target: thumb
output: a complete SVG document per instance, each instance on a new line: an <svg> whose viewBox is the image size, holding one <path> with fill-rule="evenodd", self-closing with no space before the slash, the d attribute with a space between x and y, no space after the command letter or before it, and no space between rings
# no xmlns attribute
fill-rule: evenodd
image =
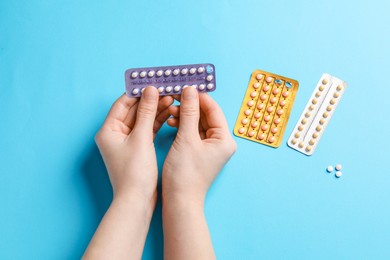
<svg viewBox="0 0 390 260"><path fill-rule="evenodd" d="M200 114L199 109L200 111L199 104L199 98L198 91L194 87L191 86L184 88L181 96L180 107L180 121L178 131L181 136L191 136L193 137L199 134L198 130Z"/></svg>
<svg viewBox="0 0 390 260"><path fill-rule="evenodd" d="M158 101L158 93L156 87L147 87L144 91L141 97L139 104L138 104L136 120L134 127L133 133L143 135L147 134L148 135L153 136L153 127L155 120L157 111Z"/></svg>

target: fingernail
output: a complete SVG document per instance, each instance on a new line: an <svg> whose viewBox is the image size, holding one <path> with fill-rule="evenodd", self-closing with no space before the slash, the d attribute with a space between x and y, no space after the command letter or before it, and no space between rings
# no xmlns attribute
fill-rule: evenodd
<svg viewBox="0 0 390 260"><path fill-rule="evenodd" d="M147 100L155 100L157 97L157 91L155 87L150 86L146 88L142 95L143 98Z"/></svg>
<svg viewBox="0 0 390 260"><path fill-rule="evenodd" d="M196 98L197 92L197 91L194 87L190 86L185 86L187 87L183 88L183 94L182 92L183 98L183 99L188 100Z"/></svg>

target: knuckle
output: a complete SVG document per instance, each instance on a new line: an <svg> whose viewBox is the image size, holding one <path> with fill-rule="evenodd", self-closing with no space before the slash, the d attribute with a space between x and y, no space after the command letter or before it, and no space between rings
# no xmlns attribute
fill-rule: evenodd
<svg viewBox="0 0 390 260"><path fill-rule="evenodd" d="M145 115L148 116L153 115L155 113L155 109L153 105L151 104L143 104L143 105L138 107L138 111L141 116Z"/></svg>
<svg viewBox="0 0 390 260"><path fill-rule="evenodd" d="M194 116L198 114L199 112L199 108L191 106L187 106L185 107L181 107L180 111L180 115L189 116Z"/></svg>

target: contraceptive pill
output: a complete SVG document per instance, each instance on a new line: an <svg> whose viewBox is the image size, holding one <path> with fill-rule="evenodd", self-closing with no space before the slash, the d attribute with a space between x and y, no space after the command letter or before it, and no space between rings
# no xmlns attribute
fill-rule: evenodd
<svg viewBox="0 0 390 260"><path fill-rule="evenodd" d="M292 109L299 84L296 80L260 70L255 70L251 76L234 130L234 134L239 137L273 147L279 147L281 143L291 110Z"/></svg>
<svg viewBox="0 0 390 260"><path fill-rule="evenodd" d="M335 174L336 177L339 178L342 176L342 172L341 171L337 171Z"/></svg>
<svg viewBox="0 0 390 260"><path fill-rule="evenodd" d="M184 87L188 85L196 88L200 92L211 92L216 89L215 66L212 64L207 63L205 64L196 64L172 66L141 68L128 69L125 73L126 94L131 97L138 97L142 95L143 89L149 86L153 86L158 89L159 95L163 96L166 95L181 94Z"/></svg>
<svg viewBox="0 0 390 260"><path fill-rule="evenodd" d="M335 167L335 168L337 171L341 171L342 169L342 165L341 164L337 164Z"/></svg>
<svg viewBox="0 0 390 260"><path fill-rule="evenodd" d="M313 154L338 104L347 86L346 82L340 79L325 73L322 76L318 82L311 96L294 129L301 128L303 132L299 138L295 137L295 131L292 132L287 144L292 148L304 154L309 155ZM304 145L296 145L301 143Z"/></svg>
<svg viewBox="0 0 390 260"><path fill-rule="evenodd" d="M327 172L329 172L329 173L333 172L334 168L333 166L328 166L327 168Z"/></svg>

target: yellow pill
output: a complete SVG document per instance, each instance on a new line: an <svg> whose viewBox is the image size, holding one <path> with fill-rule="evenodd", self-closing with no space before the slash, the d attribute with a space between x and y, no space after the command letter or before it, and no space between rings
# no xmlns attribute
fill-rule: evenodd
<svg viewBox="0 0 390 260"><path fill-rule="evenodd" d="M317 99L313 99L312 102L313 105L317 104Z"/></svg>
<svg viewBox="0 0 390 260"><path fill-rule="evenodd" d="M325 90L324 89L324 86L320 86L319 89L321 91Z"/></svg>
<svg viewBox="0 0 390 260"><path fill-rule="evenodd" d="M324 119L320 119L319 123L322 125L326 122L325 121Z"/></svg>
<svg viewBox="0 0 390 260"><path fill-rule="evenodd" d="M315 95L317 98L320 97L321 93L319 92L318 91Z"/></svg>
<svg viewBox="0 0 390 260"><path fill-rule="evenodd" d="M295 145L297 142L297 140L295 139L293 139L292 138L291 143Z"/></svg>
<svg viewBox="0 0 390 260"><path fill-rule="evenodd" d="M329 103L333 105L335 104L335 100L333 99L331 99Z"/></svg>
<svg viewBox="0 0 390 260"><path fill-rule="evenodd" d="M298 128L299 131L301 131L305 128L301 125L299 125Z"/></svg>
<svg viewBox="0 0 390 260"><path fill-rule="evenodd" d="M301 124L305 125L307 122L308 121L304 118L303 120L302 118Z"/></svg>
<svg viewBox="0 0 390 260"><path fill-rule="evenodd" d="M300 133L298 132L297 133L296 132L294 136L296 137L294 138L299 138L300 137Z"/></svg>
<svg viewBox="0 0 390 260"><path fill-rule="evenodd" d="M312 115L308 112L306 113L305 114L306 119L307 118L311 116Z"/></svg>
<svg viewBox="0 0 390 260"><path fill-rule="evenodd" d="M314 110L314 106L312 105L310 105L308 109L311 111Z"/></svg>
<svg viewBox="0 0 390 260"><path fill-rule="evenodd" d="M342 89L342 88L339 84L336 89L337 91L341 91Z"/></svg>
<svg viewBox="0 0 390 260"><path fill-rule="evenodd" d="M312 138L309 142L310 145L314 145L315 142Z"/></svg>
<svg viewBox="0 0 390 260"><path fill-rule="evenodd" d="M322 128L321 126L317 126L316 129L317 132L319 132L323 129Z"/></svg>
<svg viewBox="0 0 390 260"><path fill-rule="evenodd" d="M304 144L303 142L299 143L298 147L299 146L301 149L304 145Z"/></svg>
<svg viewBox="0 0 390 260"><path fill-rule="evenodd" d="M333 97L336 98L340 97L339 96L339 93L334 93Z"/></svg>
<svg viewBox="0 0 390 260"><path fill-rule="evenodd" d="M318 136L318 133L315 132L315 134L314 132L312 136L315 140Z"/></svg>
<svg viewBox="0 0 390 260"><path fill-rule="evenodd" d="M330 115L329 114L328 112L324 112L323 115L324 118L326 118Z"/></svg>
<svg viewBox="0 0 390 260"><path fill-rule="evenodd" d="M332 106L327 106L327 111L331 111L332 110Z"/></svg>
<svg viewBox="0 0 390 260"><path fill-rule="evenodd" d="M322 82L323 85L325 85L329 82L328 81L327 79L323 79Z"/></svg>
<svg viewBox="0 0 390 260"><path fill-rule="evenodd" d="M308 152L311 151L312 147L310 145L306 147L306 151Z"/></svg>

